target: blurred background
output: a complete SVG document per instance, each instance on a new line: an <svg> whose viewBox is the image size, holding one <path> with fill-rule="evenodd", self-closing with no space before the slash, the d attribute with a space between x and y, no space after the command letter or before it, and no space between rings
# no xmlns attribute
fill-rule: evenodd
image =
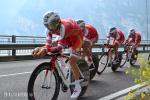
<svg viewBox="0 0 150 100"><path fill-rule="evenodd" d="M61 17L62 18L71 18L76 20L79 19L84 19L86 22L95 26L99 33L99 38L106 38L106 33L108 32L109 28L115 26L119 28L124 32L125 36L127 36L128 32L131 28L134 28L142 34L142 39L146 40L150 39L150 35L148 32L150 28L150 1L148 0L2 0L0 4L0 35L10 35L31 36L45 36L45 29L42 23L43 14L48 11L56 11Z"/></svg>

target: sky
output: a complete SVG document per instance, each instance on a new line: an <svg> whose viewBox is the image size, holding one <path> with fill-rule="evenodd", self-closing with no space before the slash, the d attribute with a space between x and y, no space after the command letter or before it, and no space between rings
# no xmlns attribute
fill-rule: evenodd
<svg viewBox="0 0 150 100"><path fill-rule="evenodd" d="M117 27L121 29L125 35L126 36L131 28L134 28L142 34L142 39L150 39L150 32L148 35L149 37L147 37L147 24L146 5L146 0L2 0L0 4L0 35L13 35L34 36L46 36L45 32L45 28L43 24L42 23L43 16L45 12L49 11L53 11L57 12L60 16L62 18L70 18L76 20L81 19L85 20L86 23L93 25L97 29L99 34L99 38L106 38L106 34L112 26L113 27ZM148 2L149 30L150 28L150 1L148 0L147 0Z"/></svg>

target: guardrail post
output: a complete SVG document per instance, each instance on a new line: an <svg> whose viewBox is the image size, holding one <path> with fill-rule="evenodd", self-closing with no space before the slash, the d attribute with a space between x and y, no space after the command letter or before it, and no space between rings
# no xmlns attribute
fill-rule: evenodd
<svg viewBox="0 0 150 100"><path fill-rule="evenodd" d="M8 52L7 53L9 57L11 54L11 50L7 50ZM11 39L9 37L8 39L8 43L11 43Z"/></svg>
<svg viewBox="0 0 150 100"><path fill-rule="evenodd" d="M143 50L145 53L145 46L143 46Z"/></svg>
<svg viewBox="0 0 150 100"><path fill-rule="evenodd" d="M102 48L102 52L105 52L104 48Z"/></svg>
<svg viewBox="0 0 150 100"><path fill-rule="evenodd" d="M14 35L12 35L12 43L16 43L16 36ZM12 49L12 56L16 56L16 49Z"/></svg>

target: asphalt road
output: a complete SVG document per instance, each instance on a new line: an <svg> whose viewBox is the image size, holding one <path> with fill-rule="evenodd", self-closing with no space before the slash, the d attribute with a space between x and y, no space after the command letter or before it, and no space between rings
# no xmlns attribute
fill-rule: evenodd
<svg viewBox="0 0 150 100"><path fill-rule="evenodd" d="M18 61L4 62L0 62L0 100L27 100L27 86L29 78L31 74L31 73L38 64L43 63L41 62L50 61L47 59L40 59L36 60L30 60ZM96 100L103 97L113 93L135 85L134 81L133 83L134 78L131 74L127 75L125 74L125 70L129 64L128 62L123 69L119 68L117 72L112 72L111 68L106 68L106 69L102 75L96 75L95 77L90 83L86 93L80 100ZM60 92L60 94L58 100L69 100L70 92L69 90L67 93ZM138 70L139 65L137 61L136 66ZM146 57L149 55L145 54L144 53L144 57Z"/></svg>

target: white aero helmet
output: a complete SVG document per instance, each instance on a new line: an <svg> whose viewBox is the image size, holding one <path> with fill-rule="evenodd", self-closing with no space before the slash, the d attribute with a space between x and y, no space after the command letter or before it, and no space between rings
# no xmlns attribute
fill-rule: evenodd
<svg viewBox="0 0 150 100"><path fill-rule="evenodd" d="M58 28L60 21L60 17L57 13L53 12L47 12L46 14L45 12L43 19L43 23L45 27L51 30L54 30Z"/></svg>

